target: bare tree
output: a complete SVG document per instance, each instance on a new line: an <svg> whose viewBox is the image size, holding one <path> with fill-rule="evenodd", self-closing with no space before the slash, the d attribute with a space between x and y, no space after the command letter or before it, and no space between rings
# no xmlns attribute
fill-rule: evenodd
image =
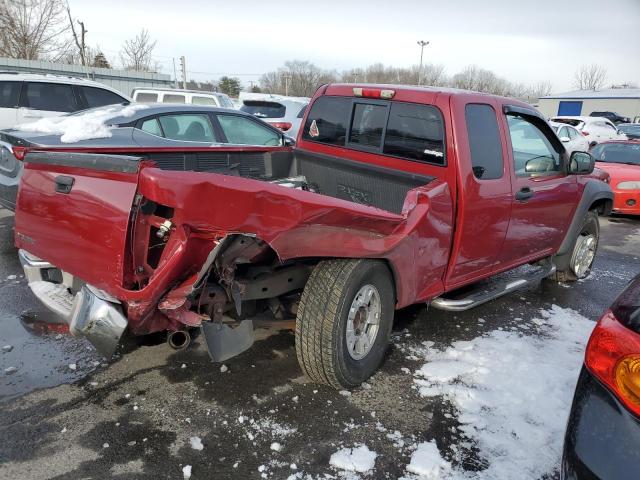
<svg viewBox="0 0 640 480"><path fill-rule="evenodd" d="M550 81L540 81L530 87L529 95L532 100L538 100L543 97L550 95L553 89L553 87Z"/></svg>
<svg viewBox="0 0 640 480"><path fill-rule="evenodd" d="M260 79L260 84L261 90L267 93L283 94L293 96L302 96L307 97L312 96L316 89L322 84L336 81L337 74L332 71L323 70L308 61L295 60L286 62L284 66L276 71L268 72L262 75Z"/></svg>
<svg viewBox="0 0 640 480"><path fill-rule="evenodd" d="M155 66L151 64L153 60L152 54L157 41L151 41L147 29L142 29L135 38L125 41L120 55L122 63L125 69L139 71L150 71Z"/></svg>
<svg viewBox="0 0 640 480"><path fill-rule="evenodd" d="M73 19L71 13L68 3L66 9L69 21L71 31L74 42L78 50L79 60L80 58L80 64L84 66L88 63L87 59L92 57L87 55L87 48L85 38L87 31L84 22L76 20L79 26L79 34L76 30Z"/></svg>
<svg viewBox="0 0 640 480"><path fill-rule="evenodd" d="M607 75L607 70L602 65L594 64L583 65L576 70L574 78L574 87L580 90L595 90L601 88L605 83Z"/></svg>
<svg viewBox="0 0 640 480"><path fill-rule="evenodd" d="M65 38L69 28L65 13L66 6L64 0L0 0L0 55L11 58L26 59L39 59L55 61L59 60L68 50L68 43Z"/></svg>

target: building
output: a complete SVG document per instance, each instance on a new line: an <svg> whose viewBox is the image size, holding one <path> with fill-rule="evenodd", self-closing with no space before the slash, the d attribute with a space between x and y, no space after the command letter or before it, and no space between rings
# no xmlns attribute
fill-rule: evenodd
<svg viewBox="0 0 640 480"><path fill-rule="evenodd" d="M174 82L168 74L122 70L47 62L6 58L0 58L0 71L7 72L14 72L61 75L88 79L105 84L119 91L127 96L131 96L132 90L137 87L174 87Z"/></svg>
<svg viewBox="0 0 640 480"><path fill-rule="evenodd" d="M547 117L559 115L577 116L581 115L586 116L595 111L611 111L633 119L640 116L640 88L611 88L595 90L582 90L546 96L539 100L538 109Z"/></svg>

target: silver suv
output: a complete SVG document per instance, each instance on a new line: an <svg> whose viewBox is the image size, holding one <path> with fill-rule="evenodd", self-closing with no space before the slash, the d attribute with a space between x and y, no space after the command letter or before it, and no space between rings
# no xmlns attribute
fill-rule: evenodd
<svg viewBox="0 0 640 480"><path fill-rule="evenodd" d="M290 97L267 94L241 94L242 105L239 109L244 112L249 113L274 126L279 129L292 138L296 138L301 122L310 99L302 97Z"/></svg>

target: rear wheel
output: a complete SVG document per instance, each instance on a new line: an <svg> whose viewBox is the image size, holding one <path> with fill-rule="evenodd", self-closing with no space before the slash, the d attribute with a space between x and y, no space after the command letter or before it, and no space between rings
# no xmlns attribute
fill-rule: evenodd
<svg viewBox="0 0 640 480"><path fill-rule="evenodd" d="M323 261L316 266L304 289L296 318L296 351L301 368L313 381L330 385L336 388L352 388L363 382L377 370L387 349L394 313L394 294L391 275L386 265L382 261L370 260L340 259Z"/></svg>
<svg viewBox="0 0 640 480"><path fill-rule="evenodd" d="M589 274L595 257L599 241L599 226L598 215L595 210L591 210L586 215L581 226L580 233L574 243L569 262L568 268L561 270L555 272L555 280L562 282L568 282L575 281L582 278L586 278Z"/></svg>

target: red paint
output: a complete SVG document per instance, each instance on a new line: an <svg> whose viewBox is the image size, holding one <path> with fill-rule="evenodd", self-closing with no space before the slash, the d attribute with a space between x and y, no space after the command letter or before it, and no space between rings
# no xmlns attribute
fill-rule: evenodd
<svg viewBox="0 0 640 480"><path fill-rule="evenodd" d="M296 148L411 173L437 177L433 182L408 192L401 215L310 192L292 189L251 179L207 173L160 170L145 162L137 175L100 172L67 167L26 164L16 211L16 244L118 298L126 305L131 330L136 333L179 328L180 324L195 324L200 320L185 301L202 264L219 239L230 233L254 234L269 245L281 261L303 258L377 258L387 260L395 276L398 308L428 300L444 292L554 253L563 239L585 184L563 173L553 177L519 178L515 176L508 130L502 108L505 103L531 108L515 100L461 91L367 85L367 89L394 88L394 101L433 104L444 116L447 166L439 166L306 141L299 136ZM472 173L464 113L467 103L489 103L497 113L506 171L501 179L478 181ZM156 267L150 266L147 257L150 224L158 227L164 219L139 215L130 223L130 212L135 193L173 209L172 230ZM83 152L120 153L149 153L169 151L211 151L205 148L84 148ZM62 173L76 178L71 194L55 194L53 178ZM353 97L353 85L331 85L320 89L312 101L321 94ZM219 151L284 151L290 147L215 147ZM525 185L535 191L534 199L524 204L516 202L513 194ZM55 150L79 151L67 146Z"/></svg>
<svg viewBox="0 0 640 480"><path fill-rule="evenodd" d="M610 184L614 193L614 199L613 212L618 213L632 215L640 215L640 190L619 189L618 184L624 182L631 181L640 182L640 166L608 162L596 162L596 166L610 175ZM630 200L635 201L635 204L631 206L626 203Z"/></svg>

